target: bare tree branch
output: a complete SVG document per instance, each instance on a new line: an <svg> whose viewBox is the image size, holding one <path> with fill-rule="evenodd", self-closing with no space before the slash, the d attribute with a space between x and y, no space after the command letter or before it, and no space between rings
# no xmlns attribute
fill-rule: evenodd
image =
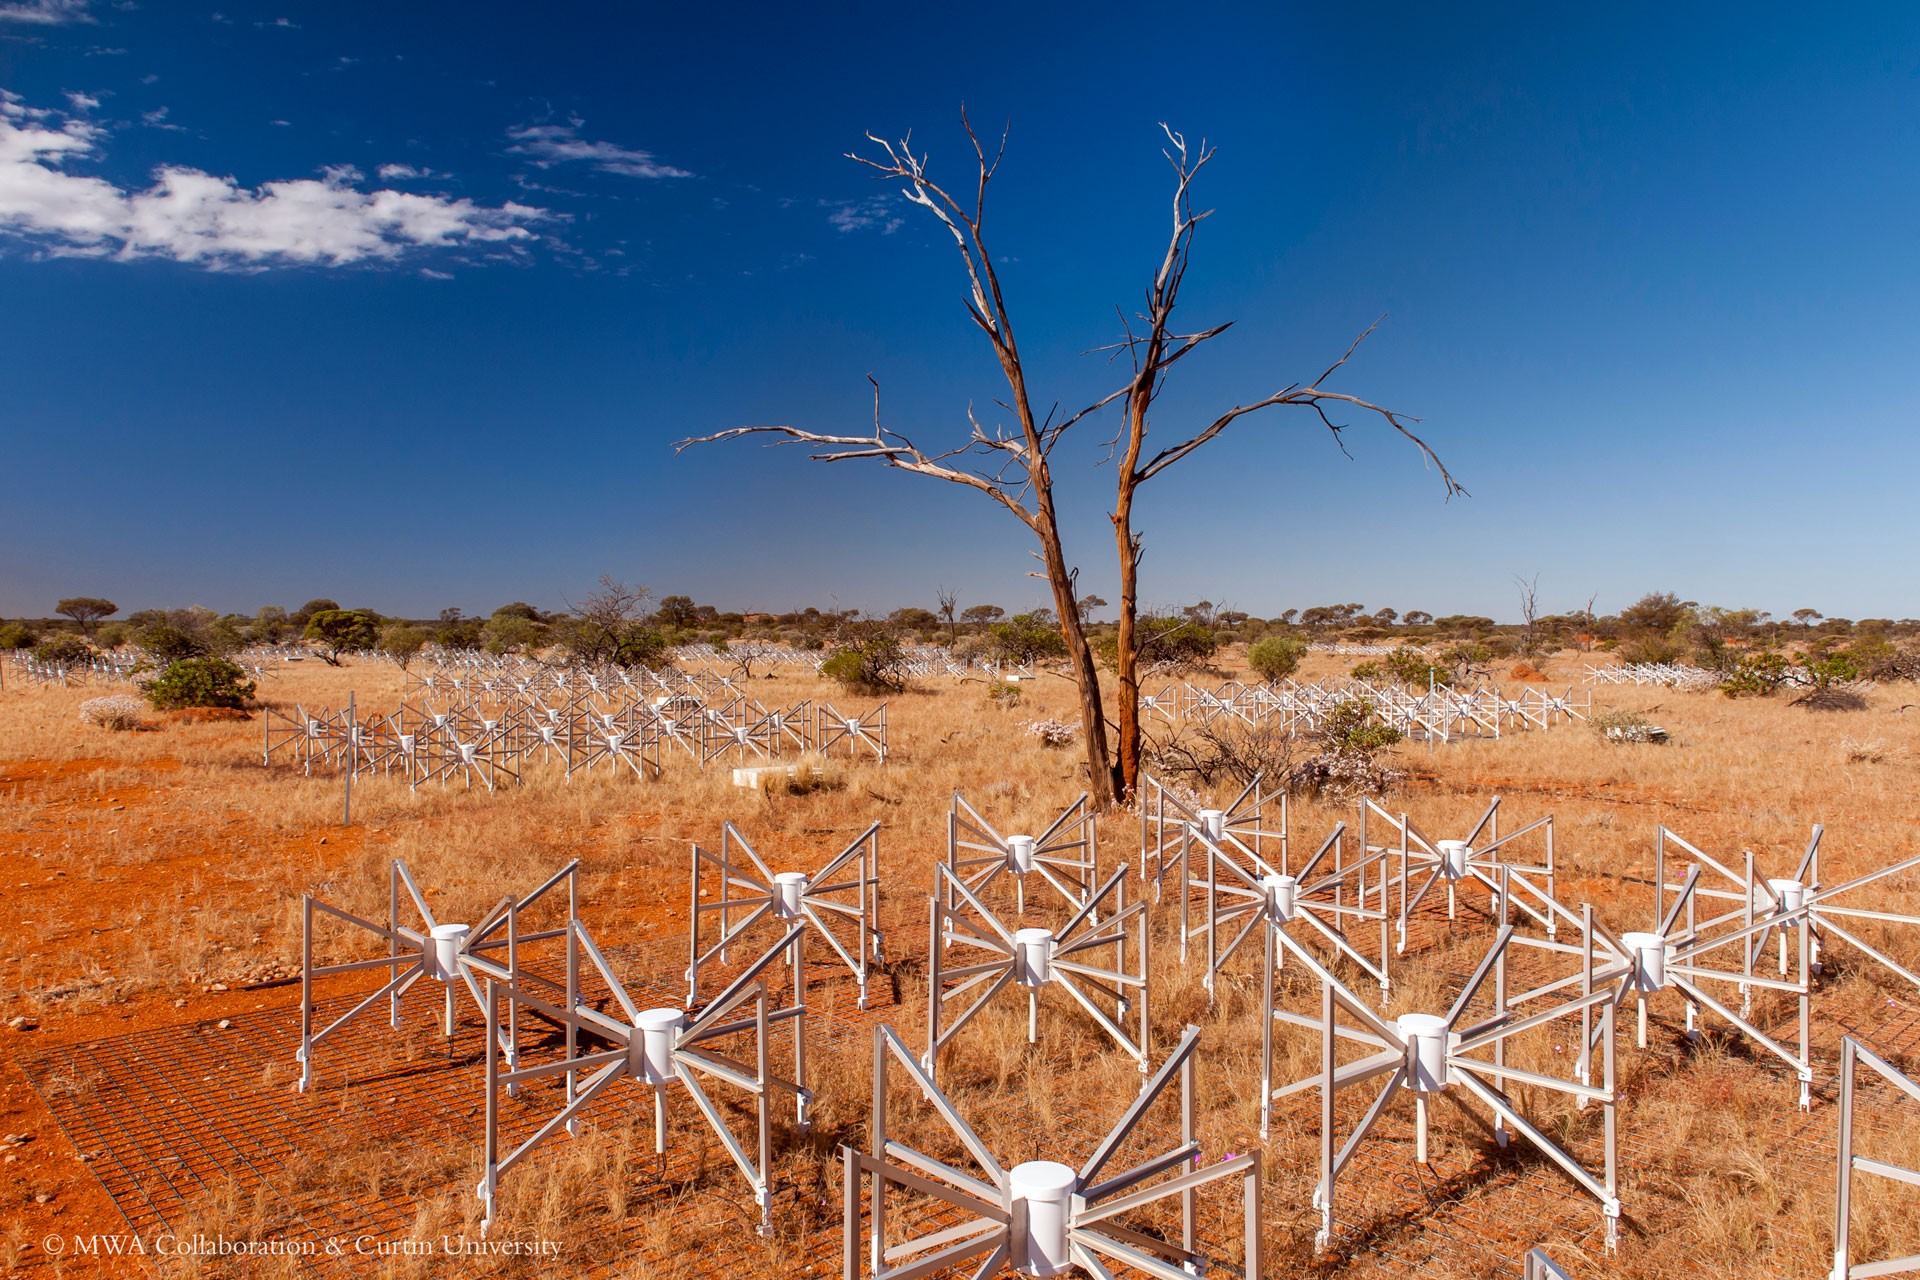
<svg viewBox="0 0 1920 1280"><path fill-rule="evenodd" d="M869 375L874 394L876 427L872 436L846 436L808 431L788 425L739 426L708 435L680 440L673 445L676 454L694 445L722 441L752 435L776 435L773 446L792 443L843 447L810 454L815 461L835 462L878 457L888 466L973 488L998 501L1030 528L1035 527L1035 514L995 478L944 465L921 452L904 437L883 429L879 423L879 383ZM981 437L976 443L1013 449L1025 448L1014 441L995 442ZM964 448L939 457L949 457L968 451ZM891 435L898 443L887 440Z"/></svg>

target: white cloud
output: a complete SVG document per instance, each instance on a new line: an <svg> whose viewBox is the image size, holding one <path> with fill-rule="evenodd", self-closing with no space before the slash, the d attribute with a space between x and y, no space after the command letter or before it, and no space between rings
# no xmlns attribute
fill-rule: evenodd
<svg viewBox="0 0 1920 1280"><path fill-rule="evenodd" d="M185 167L162 166L146 190L124 190L103 179L67 172L70 162L97 157L103 130L75 118L55 127L10 96L0 99L0 236L23 240L56 255L109 257L120 260L157 257L213 267L301 263L337 264L397 258L412 249L521 242L537 238L527 226L548 216L543 210L510 202L496 208L468 200L358 187L362 175L349 165L327 169L323 178L274 181L249 189L232 179Z"/></svg>
<svg viewBox="0 0 1920 1280"><path fill-rule="evenodd" d="M884 235L892 235L903 223L894 196L883 194L861 200L819 201L820 205L829 209L828 222L843 234L860 230L877 229Z"/></svg>
<svg viewBox="0 0 1920 1280"><path fill-rule="evenodd" d="M146 126L164 130L186 132L182 126L168 122L169 108L164 105L154 110L142 113L141 119Z"/></svg>
<svg viewBox="0 0 1920 1280"><path fill-rule="evenodd" d="M0 23L11 22L35 25L59 25L72 22L93 23L97 21L89 12L91 0L17 0L17 2L0 4Z"/></svg>
<svg viewBox="0 0 1920 1280"><path fill-rule="evenodd" d="M73 111L83 113L98 108L100 104L100 98L83 93L72 91L66 91L65 95L68 100Z"/></svg>
<svg viewBox="0 0 1920 1280"><path fill-rule="evenodd" d="M424 167L417 167L410 164L391 163L381 165L377 171L377 176L383 181L437 178L445 178L447 174Z"/></svg>
<svg viewBox="0 0 1920 1280"><path fill-rule="evenodd" d="M585 140L576 133L583 121L575 118L566 125L530 125L508 130L507 137L515 144L508 148L508 153L527 157L534 166L543 169L564 163L585 162L604 172L639 178L676 178L694 176L687 171L661 163L650 152L626 148L610 142Z"/></svg>
<svg viewBox="0 0 1920 1280"><path fill-rule="evenodd" d="M422 277L434 280L450 280L455 278L452 274L428 268L421 268L419 273Z"/></svg>

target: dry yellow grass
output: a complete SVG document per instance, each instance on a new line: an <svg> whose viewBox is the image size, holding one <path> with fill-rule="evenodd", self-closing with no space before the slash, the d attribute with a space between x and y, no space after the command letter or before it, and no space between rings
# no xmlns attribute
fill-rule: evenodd
<svg viewBox="0 0 1920 1280"><path fill-rule="evenodd" d="M1037 828L1085 788L1076 751L1045 748L1017 727L1027 717L1073 715L1070 685L1043 677L1012 710L989 701L986 684L941 681L892 701L893 762L830 761L822 788L747 792L677 759L658 783L540 776L502 795L364 780L354 788L355 826L339 829L340 779L261 768L258 724L167 722L151 733L113 733L80 724L77 705L100 691L9 687L0 703L0 882L7 884L0 1017L34 1016L42 1028L3 1041L9 1054L144 1026L295 1002L297 989L240 992L245 980L297 971L301 894L311 892L366 915L384 912L388 861L404 857L443 920L479 916L504 892L579 858L584 919L602 942L683 941L688 849L732 819L775 869L809 869L879 819L888 890L882 917L905 1004L884 1014L916 1050L924 1043L925 896L944 848L947 796L958 789L1004 832ZM1671 746L1610 746L1578 726L1436 748L1398 747L1409 782L1389 803L1435 835L1464 830L1500 792L1504 828L1554 813L1564 902L1590 901L1615 930L1649 927L1653 832L1662 822L1716 855L1752 848L1768 874L1790 871L1813 821L1826 823L1825 881L1916 853L1911 817L1920 798L1920 720L1883 695L1864 713L1808 713L1779 703L1625 687L1598 691L1598 704L1642 710L1674 735ZM1630 1225L1606 1275L1819 1275L1828 1267L1832 1106L1798 1118L1783 1070L1715 1033L1689 1054L1674 1049L1669 1005L1651 1051L1634 1051L1627 1017L1621 1035L1623 1197ZM696 1154L694 1175L655 1179L647 1110L635 1090L503 1183L502 1215L514 1231L563 1242L577 1261L614 1233L633 1246L603 1259L609 1274L693 1275L702 1268L684 1244L699 1229L737 1239L742 1273L799 1273L838 1228L837 1140L858 1141L869 1103L870 1046L814 1053L815 1131L781 1131L778 1177L789 1190L774 1240L752 1239L737 1180L686 1114L675 1121ZM1266 1151L1270 1267L1356 1276L1398 1274L1477 1275L1514 1248L1450 1245L1421 1226L1427 1215L1468 1236L1486 1222L1554 1249L1578 1273L1599 1273L1597 1211L1527 1163L1497 1156L1481 1130L1452 1107L1436 1107L1431 1171L1413 1165L1400 1113L1365 1159L1373 1191L1342 1198L1342 1220L1365 1228L1359 1248L1332 1260L1312 1257L1313 1104L1282 1112ZM1049 1143L1077 1159L1138 1089L1137 1069L1063 1000L1046 1005L1039 1048L1027 1046L1024 1001L1009 1001L970 1024L943 1067L943 1085L1006 1160L1029 1159ZM1196 970L1179 967L1162 910L1154 959L1156 1044L1163 1054L1187 1022L1202 1026L1201 1137L1209 1159L1247 1148L1258 1112L1258 989L1251 955L1236 961L1210 1001ZM349 1178L362 1193L407 1203L420 1234L476 1229L476 1150L307 1152L303 1186ZM111 1212L12 1070L4 1127L37 1131L33 1157L0 1172L0 1209L66 1228ZM1842 1025L1869 1032L1912 1018L1920 996L1839 946L1816 1002L1816 1043L1829 1063ZM401 686L391 667L305 664L262 687L267 702L391 707ZM1464 916L1456 936L1396 965L1392 1013L1446 1007L1446 973L1470 970L1487 940ZM1865 1250L1915 1247L1920 1195L1863 1183L1855 1238ZM184 1224L234 1235L270 1229L276 1210L251 1185L215 1183ZM1525 1097L1535 1121L1591 1156L1597 1120L1552 1093ZM1137 818L1114 813L1099 822L1103 867L1137 856ZM1296 845L1310 847L1351 809L1301 800L1292 807ZM1316 1064L1310 1036L1280 1034L1278 1078L1295 1079ZM780 672L754 689L766 703L821 695L816 678ZM1551 1028L1515 1045L1514 1060L1567 1074ZM1918 1163L1915 1123L1873 1135L1882 1158ZM901 1133L944 1150L938 1126L900 1094ZM1920 959L1920 939L1877 927L1867 936L1907 963ZM1875 894L1893 910L1920 911L1920 876ZM1207 1202L1216 1241L1237 1236L1220 1201ZM421 1259L387 1258L380 1274L427 1274ZM1548 670L1574 684L1581 660L1564 654ZM1345 664L1316 654L1304 675L1336 674ZM1784 1003L1758 1001L1761 1020L1790 1019ZM10 1234L0 1264L33 1254ZM329 933L322 952L346 956L349 940Z"/></svg>

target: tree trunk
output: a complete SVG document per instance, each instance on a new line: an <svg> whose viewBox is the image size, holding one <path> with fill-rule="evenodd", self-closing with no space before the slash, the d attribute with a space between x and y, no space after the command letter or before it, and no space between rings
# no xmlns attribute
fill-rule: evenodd
<svg viewBox="0 0 1920 1280"><path fill-rule="evenodd" d="M1050 479L1043 471L1034 487L1037 498L1036 532L1041 543L1047 579L1053 592L1056 612L1080 697L1091 800L1096 809L1109 809L1116 801L1116 773L1111 763L1098 673L1075 598L1072 572L1068 569L1061 546L1051 494Z"/></svg>
<svg viewBox="0 0 1920 1280"><path fill-rule="evenodd" d="M1120 571L1120 594L1116 652L1118 749L1116 788L1124 801L1138 796L1143 747L1140 718L1140 687L1137 646L1138 576L1139 548L1130 524L1132 485L1122 486L1113 515Z"/></svg>
<svg viewBox="0 0 1920 1280"><path fill-rule="evenodd" d="M1138 797L1143 749L1141 730L1137 639L1139 540L1131 528L1131 503L1140 478L1138 469L1146 428L1146 410L1152 396L1151 360L1137 377L1127 400L1127 447L1117 463L1118 479L1115 507L1112 516L1118 553L1120 593L1116 651L1118 748L1115 789L1123 801ZM1157 356L1157 344L1149 353Z"/></svg>

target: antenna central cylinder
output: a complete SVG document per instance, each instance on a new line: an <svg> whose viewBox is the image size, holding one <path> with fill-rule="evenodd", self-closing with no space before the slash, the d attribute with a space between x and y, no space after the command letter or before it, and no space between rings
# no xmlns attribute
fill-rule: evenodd
<svg viewBox="0 0 1920 1280"><path fill-rule="evenodd" d="M1290 875L1269 875L1262 878L1261 882L1267 893L1269 910L1274 920L1284 923L1292 920L1295 916L1298 880Z"/></svg>
<svg viewBox="0 0 1920 1280"><path fill-rule="evenodd" d="M684 1025L684 1012L673 1008L657 1008L641 1012L634 1024L638 1033L629 1039L629 1071L658 1090L678 1078L673 1063L674 1036Z"/></svg>
<svg viewBox="0 0 1920 1280"><path fill-rule="evenodd" d="M1052 932L1041 928L1017 930L1014 934L1016 980L1026 987L1039 987L1052 981L1051 962L1055 941Z"/></svg>
<svg viewBox="0 0 1920 1280"><path fill-rule="evenodd" d="M1468 861L1473 851L1468 842L1459 840L1439 840L1437 844L1445 877L1450 880L1466 878Z"/></svg>
<svg viewBox="0 0 1920 1280"><path fill-rule="evenodd" d="M1015 835L1006 837L1008 869L1015 874L1024 876L1033 870L1035 857L1036 841L1034 837L1026 835Z"/></svg>
<svg viewBox="0 0 1920 1280"><path fill-rule="evenodd" d="M1018 1164L1009 1173L1009 1195L1016 1209L1024 1204L1026 1226L1023 1234L1016 1234L1013 1241L1014 1265L1023 1275L1043 1277L1062 1275L1072 1269L1069 1242L1071 1198L1077 1186L1076 1172L1062 1163L1043 1160Z"/></svg>
<svg viewBox="0 0 1920 1280"><path fill-rule="evenodd" d="M1448 1085L1447 1055L1449 1032L1448 1022L1441 1017L1425 1014L1409 1014L1398 1017L1396 1024L1407 1044L1407 1060L1408 1086L1417 1092L1427 1093L1443 1091Z"/></svg>
<svg viewBox="0 0 1920 1280"><path fill-rule="evenodd" d="M1622 935L1622 941L1629 950L1634 967L1632 985L1634 990L1641 992L1653 992L1664 988L1667 984L1665 973L1668 948L1662 935L1643 932L1630 932Z"/></svg>
<svg viewBox="0 0 1920 1280"><path fill-rule="evenodd" d="M1777 906L1768 901L1765 893L1756 889L1754 895L1754 906L1759 913L1784 914L1799 910L1805 903L1805 886L1800 881L1790 878L1770 878L1765 882L1778 900Z"/></svg>
<svg viewBox="0 0 1920 1280"><path fill-rule="evenodd" d="M435 925L430 931L431 945L428 951L430 976L443 983L451 983L458 977L460 952L470 931L470 926L458 923Z"/></svg>
<svg viewBox="0 0 1920 1280"><path fill-rule="evenodd" d="M801 900L808 887L809 881L806 873L792 872L776 873L773 879L774 899L773 903L775 915L780 919L789 920L799 918L801 914Z"/></svg>
<svg viewBox="0 0 1920 1280"><path fill-rule="evenodd" d="M1226 815L1224 811L1216 809L1203 809L1198 814L1203 832L1211 840L1217 843L1224 838L1226 826Z"/></svg>

